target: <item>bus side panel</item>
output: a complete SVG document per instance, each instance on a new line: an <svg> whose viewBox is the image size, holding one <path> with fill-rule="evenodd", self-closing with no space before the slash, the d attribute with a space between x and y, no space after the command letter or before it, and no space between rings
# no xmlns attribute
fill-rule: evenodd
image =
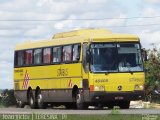
<svg viewBox="0 0 160 120"><path fill-rule="evenodd" d="M47 90L48 95L45 99L44 101L47 102L72 102L72 90L67 90L63 89L65 90L48 90L48 92ZM43 92L41 93L46 94L45 92L47 91L43 91Z"/></svg>
<svg viewBox="0 0 160 120"><path fill-rule="evenodd" d="M33 92L34 91L35 91L38 86L41 90L44 99L47 103L47 101L52 102L57 102L72 101L72 89L75 84L76 86L77 84L78 88L82 88L82 82L83 84L82 78L81 63L72 63L74 64L67 63L69 64L53 65L43 66L23 67L19 68L15 68L14 73L14 85L15 90L23 91L28 89L28 87L31 87ZM24 94L27 96L25 92ZM22 99L25 97L21 98Z"/></svg>

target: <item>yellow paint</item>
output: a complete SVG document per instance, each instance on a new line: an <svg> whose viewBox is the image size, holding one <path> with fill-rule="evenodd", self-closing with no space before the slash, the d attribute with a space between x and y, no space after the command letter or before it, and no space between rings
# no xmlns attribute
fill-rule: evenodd
<svg viewBox="0 0 160 120"><path fill-rule="evenodd" d="M65 88L63 89L69 88L68 85L71 78L71 80L73 85L77 85L80 88L82 88L80 84L80 82L82 79L81 67L81 63L73 63L75 64L71 64L53 65L41 66L31 67L27 67L15 68L15 71L17 70L21 70L23 72L16 72L14 74L14 79L17 83L18 80L20 82L19 87L22 91L23 82L25 77L26 69L28 72L29 78L30 78L29 82L29 86L33 87L31 88L35 90L38 85L41 89L56 89ZM65 76L59 74L59 70L63 70L67 71L66 75L63 75Z"/></svg>
<svg viewBox="0 0 160 120"><path fill-rule="evenodd" d="M144 73L142 72L138 73L132 73L134 74L128 73L110 73L106 75L104 74L90 74L90 81L93 81L94 86L99 86L97 87L103 86L105 87L105 91L110 92L114 92L119 91L119 92L124 91L134 91L135 84L136 85L144 85ZM122 86L122 90L121 91L118 90L118 86ZM138 90L140 90L139 88Z"/></svg>

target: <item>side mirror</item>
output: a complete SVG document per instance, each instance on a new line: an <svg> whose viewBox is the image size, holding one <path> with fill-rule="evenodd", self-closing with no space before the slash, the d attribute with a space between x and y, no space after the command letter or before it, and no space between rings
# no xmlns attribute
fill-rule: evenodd
<svg viewBox="0 0 160 120"><path fill-rule="evenodd" d="M143 61L147 61L147 51L144 49L140 50L142 51L142 57Z"/></svg>
<svg viewBox="0 0 160 120"><path fill-rule="evenodd" d="M86 53L86 59L87 63L90 62L91 58L91 55L89 50L87 50Z"/></svg>

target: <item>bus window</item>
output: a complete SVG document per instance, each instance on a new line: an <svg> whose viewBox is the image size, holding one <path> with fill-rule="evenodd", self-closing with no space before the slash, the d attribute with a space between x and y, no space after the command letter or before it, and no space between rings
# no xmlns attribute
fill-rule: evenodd
<svg viewBox="0 0 160 120"><path fill-rule="evenodd" d="M42 60L42 49L35 49L34 52L34 64L41 64Z"/></svg>
<svg viewBox="0 0 160 120"><path fill-rule="evenodd" d="M73 61L78 61L80 58L80 45L73 45L73 59L72 57Z"/></svg>
<svg viewBox="0 0 160 120"><path fill-rule="evenodd" d="M25 65L29 65L32 64L32 50L26 50L25 53Z"/></svg>
<svg viewBox="0 0 160 120"><path fill-rule="evenodd" d="M68 46L64 46L63 49L63 56L62 59L63 57L63 62L70 62L72 59L72 46L70 45Z"/></svg>
<svg viewBox="0 0 160 120"><path fill-rule="evenodd" d="M15 65L20 66L22 66L24 62L24 52L22 51L18 51L17 53L16 51L15 61L16 59L15 64Z"/></svg>
<svg viewBox="0 0 160 120"><path fill-rule="evenodd" d="M43 55L43 63L45 63L46 64L51 62L51 48L44 48Z"/></svg>
<svg viewBox="0 0 160 120"><path fill-rule="evenodd" d="M131 72L136 71L143 71L143 67L141 53L140 44L136 43L121 43L117 44L118 51L119 63L120 63L122 62L123 64L123 66L120 64L119 65L119 70L120 72L133 71ZM121 61L125 61L123 62Z"/></svg>
<svg viewBox="0 0 160 120"><path fill-rule="evenodd" d="M53 51L53 55L52 62L54 63L61 62L61 47L54 47L52 53Z"/></svg>

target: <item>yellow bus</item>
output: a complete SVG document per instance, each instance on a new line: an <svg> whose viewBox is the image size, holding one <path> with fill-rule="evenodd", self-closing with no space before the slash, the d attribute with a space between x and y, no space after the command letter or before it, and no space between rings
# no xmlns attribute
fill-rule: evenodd
<svg viewBox="0 0 160 120"><path fill-rule="evenodd" d="M130 100L139 100L143 99L144 95L144 72L140 41L138 37L134 35L126 34L115 34L110 31L103 29L83 29L69 32L59 33L54 35L51 40L45 40L33 42L27 42L17 45L16 47L14 59L14 86L15 96L17 100L19 107L23 107L25 104L29 104L33 108L44 108L47 104L56 105L64 105L68 108L87 109L89 105L96 106L106 106L109 108L113 108L113 106L119 106L123 109L128 109L130 104Z"/></svg>

